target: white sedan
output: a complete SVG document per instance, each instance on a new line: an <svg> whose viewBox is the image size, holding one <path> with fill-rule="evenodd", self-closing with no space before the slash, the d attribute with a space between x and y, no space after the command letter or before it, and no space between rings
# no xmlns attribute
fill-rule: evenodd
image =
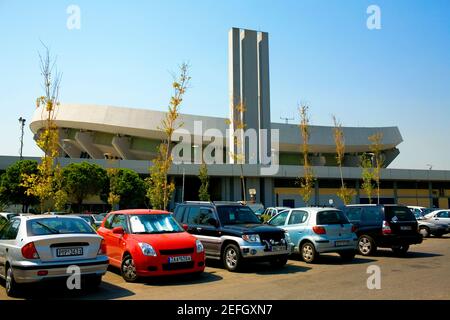
<svg viewBox="0 0 450 320"><path fill-rule="evenodd" d="M96 287L101 283L101 278L106 272L109 261L106 255L106 246L103 239L83 219L76 217L70 217L46 215L37 215L33 216L15 216L0 228L0 278L5 279L5 288L8 296L16 295L22 284L37 282L49 279L67 278L73 274L73 270L79 271L79 277L83 279L82 283L91 288Z"/></svg>

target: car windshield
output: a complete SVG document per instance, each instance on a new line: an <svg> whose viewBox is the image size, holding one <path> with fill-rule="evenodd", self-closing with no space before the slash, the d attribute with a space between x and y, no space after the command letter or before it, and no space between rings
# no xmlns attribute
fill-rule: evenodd
<svg viewBox="0 0 450 320"><path fill-rule="evenodd" d="M104 218L104 216L100 214L96 214L95 216L94 214L94 219L97 221L102 221Z"/></svg>
<svg viewBox="0 0 450 320"><path fill-rule="evenodd" d="M130 215L130 220L131 232L137 234L144 234L167 233L173 233L184 232L184 230L173 217L169 214L146 214L142 215Z"/></svg>
<svg viewBox="0 0 450 320"><path fill-rule="evenodd" d="M80 233L87 234L93 234L96 232L84 220L77 218L42 218L38 219L34 219L27 221L27 232L28 236L36 236L56 234L76 234Z"/></svg>
<svg viewBox="0 0 450 320"><path fill-rule="evenodd" d="M349 222L348 220L342 211L333 210L331 211L324 211L317 213L317 217L316 219L317 225L339 224L348 224Z"/></svg>
<svg viewBox="0 0 450 320"><path fill-rule="evenodd" d="M413 213L406 207L385 206L385 214L387 221L415 221L416 219Z"/></svg>
<svg viewBox="0 0 450 320"><path fill-rule="evenodd" d="M218 206L217 209L220 220L223 225L244 224L259 224L261 223L258 218L252 210L246 206Z"/></svg>

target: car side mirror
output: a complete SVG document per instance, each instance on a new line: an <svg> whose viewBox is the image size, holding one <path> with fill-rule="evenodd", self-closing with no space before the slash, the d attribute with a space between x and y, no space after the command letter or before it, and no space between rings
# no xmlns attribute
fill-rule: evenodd
<svg viewBox="0 0 450 320"><path fill-rule="evenodd" d="M182 224L182 228L186 231L188 231L188 225L186 224Z"/></svg>
<svg viewBox="0 0 450 320"><path fill-rule="evenodd" d="M117 234L121 235L125 234L125 231L123 227L116 227L114 228L113 228L112 232L114 233L112 234Z"/></svg>

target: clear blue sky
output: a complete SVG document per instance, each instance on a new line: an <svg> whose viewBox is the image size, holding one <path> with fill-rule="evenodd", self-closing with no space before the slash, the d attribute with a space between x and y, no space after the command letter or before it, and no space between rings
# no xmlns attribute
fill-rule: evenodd
<svg viewBox="0 0 450 320"><path fill-rule="evenodd" d="M18 1L0 0L0 105L2 116L0 131L0 154L17 155L19 147L19 116L30 119L35 107L35 98L41 94L38 53L41 48L40 39L58 56L58 67L63 73L61 88L61 102L102 104L164 110L170 95L171 72L184 60L191 64L192 84L181 112L228 117L227 49L229 28L236 27L255 29L270 32L271 120L280 122L280 116L293 116L298 102L305 101L310 104L313 124L330 126L333 113L347 126L398 126L405 141L399 145L401 154L390 167L426 169L430 162L434 169L450 169L450 0L419 1L407 0L299 1L104 1ZM366 25L366 9L371 3L381 7L381 30L367 30ZM67 6L77 4L81 10L81 30L66 29ZM27 124L24 155L40 155Z"/></svg>

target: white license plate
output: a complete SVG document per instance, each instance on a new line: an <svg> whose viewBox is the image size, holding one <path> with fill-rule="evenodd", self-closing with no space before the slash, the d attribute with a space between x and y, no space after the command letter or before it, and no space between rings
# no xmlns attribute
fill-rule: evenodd
<svg viewBox="0 0 450 320"><path fill-rule="evenodd" d="M82 247L79 247L75 248L58 248L56 251L56 253L58 257L75 256L79 256L83 255L83 249Z"/></svg>
<svg viewBox="0 0 450 320"><path fill-rule="evenodd" d="M169 263L175 263L186 262L190 262L192 260L191 256L177 256L173 257L169 257Z"/></svg>
<svg viewBox="0 0 450 320"><path fill-rule="evenodd" d="M410 226L400 226L400 230L412 230L412 227Z"/></svg>
<svg viewBox="0 0 450 320"><path fill-rule="evenodd" d="M349 243L350 242L346 240L344 241L335 241L335 246L347 246Z"/></svg>

